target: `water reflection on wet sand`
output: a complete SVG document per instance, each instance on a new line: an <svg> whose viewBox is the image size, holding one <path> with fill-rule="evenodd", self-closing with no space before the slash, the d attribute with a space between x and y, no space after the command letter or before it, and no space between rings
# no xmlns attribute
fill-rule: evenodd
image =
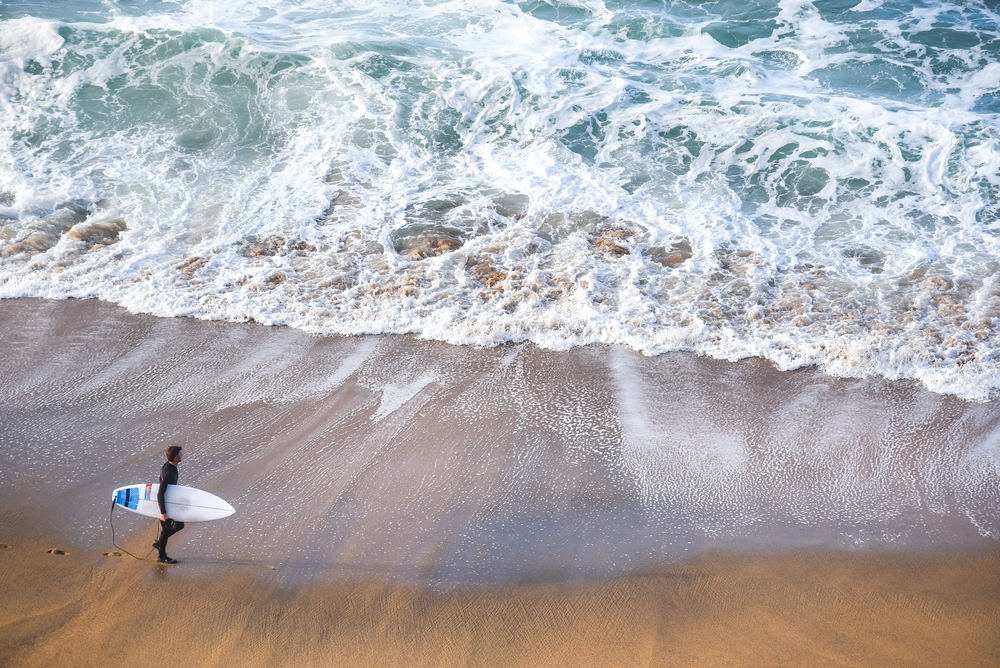
<svg viewBox="0 0 1000 668"><path fill-rule="evenodd" d="M100 302L0 301L0 460L0 609L0 665L95 665L144 659L167 633L182 665L990 665L999 661L1000 611L997 559L999 409L927 393L910 384L833 379L809 370L783 374L760 362L727 363L680 354L647 359L623 349L593 347L558 353L523 345L481 350L395 337L323 339L286 329L132 315ZM111 549L107 520L111 489L153 478L170 443L186 447L180 481L218 493L238 508L230 519L190 526L170 541L180 565L160 569ZM114 515L119 546L146 555L154 523L120 510ZM165 616L153 602L165 596L187 613Z"/></svg>

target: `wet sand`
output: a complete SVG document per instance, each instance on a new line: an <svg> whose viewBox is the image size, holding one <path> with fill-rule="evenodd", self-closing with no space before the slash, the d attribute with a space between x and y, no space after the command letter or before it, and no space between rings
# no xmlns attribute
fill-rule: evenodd
<svg viewBox="0 0 1000 668"><path fill-rule="evenodd" d="M1000 600L1000 556L996 552L925 557L820 551L765 557L705 556L646 574L585 583L517 585L445 592L376 580L323 580L306 586L282 587L280 569L233 564L209 577L185 577L184 564L162 568L127 558L78 553L61 556L45 554L46 543L25 543L3 551L0 618L1 664L11 666L79 666L142 665L167 648L171 659L161 665L188 666L675 666L992 666L1000 662Z"/></svg>
<svg viewBox="0 0 1000 668"><path fill-rule="evenodd" d="M682 354L648 358L608 346L549 353L526 345L477 351L403 337L324 339L281 328L137 316L98 301L0 301L0 544L0 644L2 665L108 665L150 659L167 638L179 665L995 665L1000 644L1000 407L933 395L907 383L829 378L810 370L782 374L759 362L725 363ZM219 493L238 509L233 518L189 527L171 541L174 568L112 555L108 516L112 488L153 479L171 442L186 447L180 482ZM113 517L119 546L144 556L155 531L152 522L120 510Z"/></svg>

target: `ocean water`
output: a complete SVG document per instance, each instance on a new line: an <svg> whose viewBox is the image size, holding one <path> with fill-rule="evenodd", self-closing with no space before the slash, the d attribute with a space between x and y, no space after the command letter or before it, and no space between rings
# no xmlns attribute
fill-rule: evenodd
<svg viewBox="0 0 1000 668"><path fill-rule="evenodd" d="M98 297L137 312L284 325L322 334L404 333L471 346L526 340L554 350L597 342L622 344L648 355L684 349L724 360L760 356L786 370L814 364L832 375L918 380L931 390L977 400L993 398L1000 387L1000 10L994 0L723 0L699 2L305 0L63 1L3 2L0 6L0 297Z"/></svg>

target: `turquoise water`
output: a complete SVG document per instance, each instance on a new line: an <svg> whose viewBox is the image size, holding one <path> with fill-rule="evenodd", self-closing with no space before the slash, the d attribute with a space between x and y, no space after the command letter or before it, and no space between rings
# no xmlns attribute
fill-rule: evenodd
<svg viewBox="0 0 1000 668"><path fill-rule="evenodd" d="M287 325L324 334L408 332L465 345L527 340L558 349L596 342L621 343L648 354L687 349L726 360L759 355L786 369L815 364L833 375L915 378L934 391L986 400L1000 387L996 323L1000 313L1000 10L994 2L764 1L720 2L234 2L1 2L0 14L0 297L98 297L140 312Z"/></svg>

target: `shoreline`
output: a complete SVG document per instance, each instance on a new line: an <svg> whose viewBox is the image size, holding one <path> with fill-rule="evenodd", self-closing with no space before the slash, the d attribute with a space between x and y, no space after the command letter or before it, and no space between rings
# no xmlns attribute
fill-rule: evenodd
<svg viewBox="0 0 1000 668"><path fill-rule="evenodd" d="M1000 632L1000 407L931 394L910 383L829 378L814 370L780 372L757 360L729 363L678 353L651 359L606 345L555 353L524 345L478 350L404 337L321 338L288 329L137 315L98 301L0 300L0 337L11 351L0 359L0 542L0 598L10 603L0 619L0 641L12 649L0 665L92 665L141 660L158 641L156 601L166 597L186 612L165 622L183 647L176 659L186 665L441 665L965 665L997 663ZM165 445L185 446L180 482L215 492L238 508L229 519L189 526L170 541L175 568L109 556L108 498L115 487L145 481L159 469ZM119 545L140 556L147 551L156 523L118 508L113 516Z"/></svg>
<svg viewBox="0 0 1000 668"><path fill-rule="evenodd" d="M235 517L198 526L182 538L200 549L193 556L281 560L315 566L332 563L368 564L376 571L416 572L440 582L481 584L621 575L689 558L705 551L761 553L808 548L895 551L964 549L997 544L1000 533L1000 403L979 404L930 393L911 383L830 378L815 370L780 372L759 359L730 363L679 353L650 358L606 345L553 353L525 344L483 350L401 337L322 338L291 329L135 315L101 301L0 300L0 335L13 352L0 361L0 466L8 472L0 496L0 516L10 531L29 526L71 538L75 549L96 549L106 544L109 490L157 475L165 446L176 442L187 449L180 482L214 491L238 508ZM125 541L147 521L119 508L116 518Z"/></svg>

